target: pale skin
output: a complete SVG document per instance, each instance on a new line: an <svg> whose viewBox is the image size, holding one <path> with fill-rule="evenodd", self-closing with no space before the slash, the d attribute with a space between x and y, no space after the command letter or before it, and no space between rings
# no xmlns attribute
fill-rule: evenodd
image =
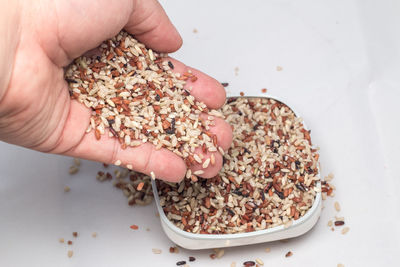
<svg viewBox="0 0 400 267"><path fill-rule="evenodd" d="M67 155L111 164L120 159L124 165L132 165L134 170L148 174L153 171L158 178L170 181L178 181L184 177L186 167L183 160L173 153L165 149L157 150L150 144L144 144L139 147L122 150L116 139L103 135L100 141L96 140L94 134L86 134L91 111L78 102L70 100L63 70L73 59L98 46L101 42L115 35L122 29L134 34L136 38L154 50L162 52L173 52L181 47L182 39L158 2L154 0L125 0L111 1L107 0L87 1L74 0L10 1L0 0L0 5L7 8L0 11L0 33L2 37L0 44L0 140L42 152ZM192 88L191 93L197 100L202 101L210 108L220 108L225 102L225 91L218 81L195 69L191 68L176 60L172 59L176 72L182 73L190 69L198 78L197 82L186 84ZM232 139L231 127L224 120L216 119L216 124L210 130L217 135L219 144L225 150L230 146ZM208 178L216 175L222 165L222 155L215 153L216 163L205 170L203 177ZM201 168L194 165L193 170Z"/></svg>

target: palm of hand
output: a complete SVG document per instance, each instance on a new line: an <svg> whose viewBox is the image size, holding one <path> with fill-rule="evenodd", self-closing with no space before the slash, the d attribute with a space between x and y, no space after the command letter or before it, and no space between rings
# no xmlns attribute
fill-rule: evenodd
<svg viewBox="0 0 400 267"><path fill-rule="evenodd" d="M47 0L31 4L25 2L21 10L20 39L16 52L13 71L8 89L1 102L0 113L6 115L0 117L0 139L40 151L80 157L110 163L120 158L125 164L132 164L134 169L146 173L154 170L157 176L172 181L182 178L186 168L182 160L171 152L164 150L155 151L153 145L145 144L137 148L121 149L114 138L103 137L100 146L93 136L84 134L90 119L90 110L79 103L70 99L65 81L63 68L69 64L72 59L97 46L104 40L114 36L124 27L144 43L157 50L165 52L174 51L182 45L180 37L156 1L117 1L111 4L107 1L53 1ZM225 97L223 89L215 80L193 69L199 79L193 87L193 95L198 99L205 102L209 107L216 108L223 104ZM229 147L232 138L230 128L224 121L218 121L213 130L218 136L221 146L225 149ZM205 176L210 177L216 174L222 162L221 155L216 156L217 164L206 171ZM183 71L188 67L174 60L177 72ZM208 97L211 92L215 98ZM139 152L141 157L133 156Z"/></svg>

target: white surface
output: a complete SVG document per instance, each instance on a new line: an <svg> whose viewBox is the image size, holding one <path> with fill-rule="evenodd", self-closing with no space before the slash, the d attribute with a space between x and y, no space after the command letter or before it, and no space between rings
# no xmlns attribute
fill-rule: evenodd
<svg viewBox="0 0 400 267"><path fill-rule="evenodd" d="M38 153L0 143L0 266L174 266L177 260L186 260L190 254L198 259L189 266L227 266L235 260L239 267L244 260L262 258L267 266L335 266L338 262L350 266L398 266L397 254L400 250L400 200L397 192L400 185L399 144L397 138L400 128L398 100L400 96L400 33L398 29L400 5L399 1L364 1L360 0L304 1L293 0L245 1L190 1L166 0L162 3L182 34L185 42L181 50L175 56L186 63L205 71L222 81L231 83L228 88L232 95L244 90L248 95L257 94L265 87L274 95L283 97L300 112L311 129L313 142L321 147L322 174L335 173L336 199L327 199L320 219L315 228L305 235L285 242L279 242L227 249L223 259L209 260L210 251L183 251L179 254L169 254L168 249L171 243L162 231L153 206L129 208L122 193L107 183L100 184L94 179L100 164L85 161L79 174L71 177L66 173L72 159ZM336 214L333 208L334 200L339 201L350 232L342 236L339 231L331 232L325 224ZM73 240L74 257L67 258L67 245L58 243L58 237ZM162 248L163 254L152 255L151 248ZM283 256L289 249L295 254L290 259ZM128 228L131 224L140 225L138 232ZM78 231L80 235L76 240L71 237L72 231ZM64 194L63 189L65 185L71 186L71 192ZM92 231L99 232L96 240L91 237ZM234 67L239 67L239 76L234 75ZM263 251L265 247L271 247L269 255ZM282 71L276 72L277 65L284 67ZM199 33L192 33L195 27Z"/></svg>

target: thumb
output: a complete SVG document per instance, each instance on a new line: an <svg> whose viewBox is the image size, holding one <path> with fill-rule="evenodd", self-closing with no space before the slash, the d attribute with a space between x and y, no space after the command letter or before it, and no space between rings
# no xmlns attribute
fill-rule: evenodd
<svg viewBox="0 0 400 267"><path fill-rule="evenodd" d="M180 48L182 44L182 39L178 32L169 19L164 10L157 0L137 0L131 14L128 22L125 27L127 31L135 35L137 39L151 48L157 51L164 52L173 52Z"/></svg>
<svg viewBox="0 0 400 267"><path fill-rule="evenodd" d="M42 23L44 26L39 29L42 39L43 37L42 45L49 57L59 66L65 66L69 64L71 60L82 55L86 52L95 48L104 41L116 35L124 28L138 39L149 47L160 52L172 52L178 49L182 43L182 39L159 3L155 0L121 0L117 1L99 0L84 1L73 0L69 1L55 1L55 12L58 16L52 16L50 20ZM39 14L39 19L48 18L43 14ZM53 38L49 32L54 32L57 38Z"/></svg>

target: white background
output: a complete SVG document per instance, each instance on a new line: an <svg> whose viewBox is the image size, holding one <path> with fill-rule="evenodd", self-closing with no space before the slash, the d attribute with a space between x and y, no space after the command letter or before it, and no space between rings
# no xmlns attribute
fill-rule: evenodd
<svg viewBox="0 0 400 267"><path fill-rule="evenodd" d="M164 0L162 4L184 38L184 46L174 56L189 65L203 70L223 82L229 82L229 95L237 95L242 90L248 95L261 95L261 88L267 88L269 93L283 99L303 116L312 133L313 142L320 146L322 174L335 173L336 197L327 200L319 222L308 234L285 242L278 242L226 249L226 255L221 259L211 260L208 256L212 250L198 251L181 250L180 254L169 254L168 249L172 244L163 233L153 205L145 207L129 207L124 196L109 183L98 183L95 179L96 172L101 168L101 164L84 161L78 175L69 176L67 172L72 162L70 158L43 154L0 143L0 266L175 266L176 261L185 260L191 255L198 259L189 266L229 266L233 260L240 266L243 261L261 258L267 266L335 266L339 263L349 266L399 266L397 255L400 251L400 202L398 191L400 184L400 144L398 139L400 128L398 100L400 96L400 5L398 1L361 1L351 0L313 1L284 0L252 1L194 1ZM341 235L339 231L331 232L326 223L336 215L333 206L335 199L342 205L340 215L345 217L346 225L350 227L348 235ZM58 243L58 237L73 240L74 257L67 258L68 245ZM151 248L162 248L163 254L153 255ZM130 224L140 225L138 232L129 228ZM290 258L283 257L289 249L294 253ZM72 187L69 193L62 192L65 185ZM72 238L72 231L80 232L77 239ZM99 232L96 240L90 236L93 231ZM266 247L272 248L270 253L263 252ZM234 71L235 66L239 68L237 77ZM282 66L283 70L278 72L276 66Z"/></svg>

